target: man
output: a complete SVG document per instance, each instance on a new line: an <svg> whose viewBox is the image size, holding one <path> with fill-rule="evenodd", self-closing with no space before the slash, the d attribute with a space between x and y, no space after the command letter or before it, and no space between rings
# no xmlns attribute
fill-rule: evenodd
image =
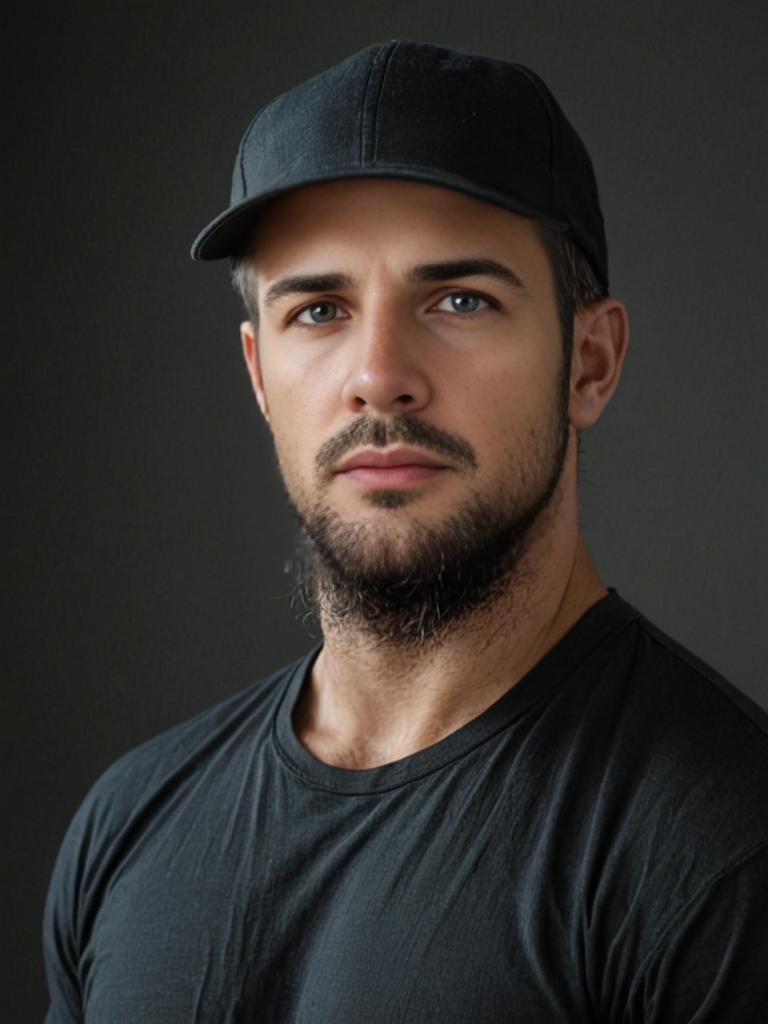
<svg viewBox="0 0 768 1024"><path fill-rule="evenodd" d="M51 883L44 928L52 1021L185 1021L366 1022L759 1021L768 1007L766 717L749 699L648 621L600 579L578 530L578 433L596 422L618 384L629 338L625 308L609 291L602 217L590 157L544 83L525 67L428 44L391 41L371 46L275 99L251 122L236 159L231 206L197 237L192 255L203 260L229 257L249 315L240 329L246 365L305 537L301 585L322 626L323 642L297 662L124 756L96 784L70 826Z"/></svg>

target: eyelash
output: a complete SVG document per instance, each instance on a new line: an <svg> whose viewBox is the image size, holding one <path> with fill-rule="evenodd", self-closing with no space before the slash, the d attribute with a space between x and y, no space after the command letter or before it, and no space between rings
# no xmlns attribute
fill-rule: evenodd
<svg viewBox="0 0 768 1024"><path fill-rule="evenodd" d="M296 323L298 327L311 329L324 327L337 321L333 320L323 323L303 323L298 321L298 317L304 312L316 306L323 304L333 305L339 307L340 303L327 299L319 299L298 309L288 320L288 324ZM444 295L438 300L438 304L455 295L468 296L479 299L493 309L499 309L498 303L486 296L478 292L463 289L449 292ZM485 312L484 308L465 313L454 312L447 315L468 319Z"/></svg>

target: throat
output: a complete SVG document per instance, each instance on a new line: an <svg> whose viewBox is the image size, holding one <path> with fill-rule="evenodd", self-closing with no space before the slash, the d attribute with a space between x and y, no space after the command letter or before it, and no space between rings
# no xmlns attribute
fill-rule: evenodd
<svg viewBox="0 0 768 1024"><path fill-rule="evenodd" d="M385 643L361 631L338 627L327 630L324 644L293 711L294 735L310 753L327 764L356 769L372 768L406 757L435 744L479 715L515 686L607 591L595 571L584 546L580 542L569 570L551 579L537 578L537 586L526 590L520 583L482 615L465 620L461 627L421 645Z"/></svg>

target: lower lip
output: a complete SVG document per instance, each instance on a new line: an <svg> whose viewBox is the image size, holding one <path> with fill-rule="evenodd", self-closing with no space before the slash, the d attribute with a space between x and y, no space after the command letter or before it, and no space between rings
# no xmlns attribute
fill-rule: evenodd
<svg viewBox="0 0 768 1024"><path fill-rule="evenodd" d="M447 467L416 465L408 465L385 467L361 466L349 470L343 471L340 475L370 487L388 489L404 488L414 484L424 482L432 479L444 472Z"/></svg>

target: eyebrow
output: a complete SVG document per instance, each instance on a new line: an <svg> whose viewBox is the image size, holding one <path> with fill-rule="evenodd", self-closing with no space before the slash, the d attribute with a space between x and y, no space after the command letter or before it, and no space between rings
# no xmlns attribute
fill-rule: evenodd
<svg viewBox="0 0 768 1024"><path fill-rule="evenodd" d="M404 278L410 283L419 283L429 281L442 281L460 277L479 276L491 276L520 292L526 292L522 279L511 269L498 261L486 258L463 258L451 260L419 264L410 268ZM266 292L264 305L268 308L289 294L318 292L353 287L356 282L350 276L339 272L331 272L321 274L288 276L278 280Z"/></svg>

